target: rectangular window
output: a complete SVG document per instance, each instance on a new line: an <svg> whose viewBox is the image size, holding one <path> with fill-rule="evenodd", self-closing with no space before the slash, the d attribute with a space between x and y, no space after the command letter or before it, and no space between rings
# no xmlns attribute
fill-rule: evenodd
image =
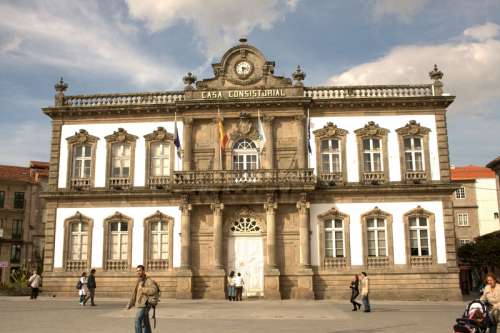
<svg viewBox="0 0 500 333"><path fill-rule="evenodd" d="M5 193L4 191L0 191L0 208L4 208L5 197Z"/></svg>
<svg viewBox="0 0 500 333"><path fill-rule="evenodd" d="M12 244L11 249L11 255L10 259L11 263L20 263L21 259L21 245L19 244Z"/></svg>
<svg viewBox="0 0 500 333"><path fill-rule="evenodd" d="M156 177L161 176L166 176L170 175L170 145L162 142L157 142L152 144L151 145L151 175Z"/></svg>
<svg viewBox="0 0 500 333"><path fill-rule="evenodd" d="M334 220L330 220L325 222L325 257L329 257L342 258L345 256L344 251L344 236L343 219L336 219Z"/></svg>
<svg viewBox="0 0 500 333"><path fill-rule="evenodd" d="M405 161L407 171L424 171L423 150L422 138L416 137L409 137L404 139Z"/></svg>
<svg viewBox="0 0 500 333"><path fill-rule="evenodd" d="M337 139L328 139L326 140L322 140L321 143L322 168L323 173L333 173L341 171L341 162L340 141Z"/></svg>
<svg viewBox="0 0 500 333"><path fill-rule="evenodd" d="M91 145L75 145L74 148L73 159L74 163L73 172L73 178L89 178L91 174Z"/></svg>
<svg viewBox="0 0 500 333"><path fill-rule="evenodd" d="M430 256L430 247L429 232L428 219L425 217L410 217L409 222L410 250L411 256Z"/></svg>
<svg viewBox="0 0 500 333"><path fill-rule="evenodd" d="M15 192L14 199L14 208L17 209L23 209L24 207L25 202L24 196L24 192Z"/></svg>
<svg viewBox="0 0 500 333"><path fill-rule="evenodd" d="M455 197L458 199L464 199L466 198L465 189L464 187L461 187L455 191Z"/></svg>
<svg viewBox="0 0 500 333"><path fill-rule="evenodd" d="M386 220L378 218L368 218L366 222L367 224L368 255L374 257L387 256L386 225Z"/></svg>
<svg viewBox="0 0 500 333"><path fill-rule="evenodd" d="M381 139L375 138L369 138L367 139L363 139L363 152L364 168L364 172L379 172L383 171L382 154L382 144Z"/></svg>
<svg viewBox="0 0 500 333"><path fill-rule="evenodd" d="M469 213L457 213L457 225L460 226L467 226L469 225L468 214Z"/></svg>
<svg viewBox="0 0 500 333"><path fill-rule="evenodd" d="M16 219L14 219L12 225L12 237L10 237L14 240L21 240L22 238L22 220Z"/></svg>
<svg viewBox="0 0 500 333"><path fill-rule="evenodd" d="M109 255L110 253L109 259L114 260L128 260L128 224L125 222L112 222L110 225L109 250L110 248Z"/></svg>
<svg viewBox="0 0 500 333"><path fill-rule="evenodd" d="M159 221L151 223L151 246L150 259L155 260L164 260L168 259L168 236L167 223L164 221Z"/></svg>
<svg viewBox="0 0 500 333"><path fill-rule="evenodd" d="M70 247L71 252L70 257L71 260L83 260L81 261L87 260L88 244L88 224L83 222L76 222L71 224Z"/></svg>
<svg viewBox="0 0 500 333"><path fill-rule="evenodd" d="M112 146L112 172L110 176L120 178L126 178L130 177L131 155L131 145L127 143L114 143Z"/></svg>

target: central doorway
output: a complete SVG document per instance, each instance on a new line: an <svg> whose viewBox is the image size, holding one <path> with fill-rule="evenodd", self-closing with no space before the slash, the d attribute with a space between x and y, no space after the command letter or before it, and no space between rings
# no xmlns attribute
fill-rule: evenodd
<svg viewBox="0 0 500 333"><path fill-rule="evenodd" d="M228 242L228 271L234 271L237 275L238 271L243 276L244 284L243 295L249 297L260 297L264 295L264 268L263 239L261 235L261 230L256 220L250 217L240 217L239 220L233 222L231 229L231 233Z"/></svg>

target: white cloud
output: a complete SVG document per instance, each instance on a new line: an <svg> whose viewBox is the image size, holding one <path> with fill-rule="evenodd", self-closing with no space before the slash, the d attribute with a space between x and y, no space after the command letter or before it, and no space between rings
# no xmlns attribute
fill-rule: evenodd
<svg viewBox="0 0 500 333"><path fill-rule="evenodd" d="M212 58L236 42L239 37L247 35L257 27L264 30L272 28L276 21L283 20L286 13L295 9L298 0L208 0L203 1L193 0L126 0L129 8L129 12L131 16L144 22L151 32L157 32L169 28L178 23L185 23L191 26L207 53L207 58Z"/></svg>
<svg viewBox="0 0 500 333"><path fill-rule="evenodd" d="M412 21L414 17L422 11L429 1L430 0L375 0L373 10L374 18L379 19L385 16L396 16L400 21L404 22L408 22Z"/></svg>
<svg viewBox="0 0 500 333"><path fill-rule="evenodd" d="M138 47L135 38L136 28L132 25L128 24L118 15L106 14L102 12L96 0L80 1L65 1L63 7L58 0L41 0L29 6L23 6L15 2L4 2L0 4L0 31L8 36L0 47L0 62L11 65L15 62L48 65L68 70L78 70L86 73L109 74L124 78L132 83L145 87L151 86L169 88L177 84L180 74L172 64L164 61L160 62L150 57Z"/></svg>
<svg viewBox="0 0 500 333"><path fill-rule="evenodd" d="M10 164L14 165L27 166L30 160L48 161L49 157L51 129L48 120L42 124L30 121L19 123L14 126L2 126L0 133L0 148L1 164Z"/></svg>
<svg viewBox="0 0 500 333"><path fill-rule="evenodd" d="M490 22L481 25L468 28L464 31L464 35L475 39L479 41L483 41L497 37L500 33L500 26L494 23Z"/></svg>
<svg viewBox="0 0 500 333"><path fill-rule="evenodd" d="M396 47L384 56L371 62L356 66L338 75L332 76L328 83L336 85L409 83L421 83L430 82L428 73L436 62L445 75L443 80L446 92L456 95L457 99L453 107L457 110L466 110L470 112L480 112L478 105L495 100L500 98L500 59L500 40L492 38L480 40L468 40L462 36L456 41L433 45L411 45ZM477 32L481 26L468 28L466 31L476 31L473 35L483 37L487 34Z"/></svg>

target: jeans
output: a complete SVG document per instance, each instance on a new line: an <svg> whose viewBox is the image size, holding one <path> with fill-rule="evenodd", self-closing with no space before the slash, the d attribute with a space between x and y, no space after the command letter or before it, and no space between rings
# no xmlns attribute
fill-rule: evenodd
<svg viewBox="0 0 500 333"><path fill-rule="evenodd" d="M89 299L91 300L91 305L95 305L94 300L95 292L95 288L89 288L89 292L87 296L84 299L83 303L86 304Z"/></svg>
<svg viewBox="0 0 500 333"><path fill-rule="evenodd" d="M79 302L83 304L84 298L85 300L85 295L80 295L79 298Z"/></svg>
<svg viewBox="0 0 500 333"><path fill-rule="evenodd" d="M364 307L364 311L366 312L370 312L371 311L368 295L363 295L362 298L362 302Z"/></svg>
<svg viewBox="0 0 500 333"><path fill-rule="evenodd" d="M135 320L135 333L152 333L149 318L149 307L144 307L142 308L137 308L137 310Z"/></svg>

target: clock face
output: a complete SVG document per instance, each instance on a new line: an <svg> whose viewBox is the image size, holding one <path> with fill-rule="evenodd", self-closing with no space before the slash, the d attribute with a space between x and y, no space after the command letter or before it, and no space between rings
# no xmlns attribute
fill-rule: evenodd
<svg viewBox="0 0 500 333"><path fill-rule="evenodd" d="M252 70L253 69L252 64L247 61L241 61L236 64L235 70L238 76L239 75L241 77L246 77L251 74Z"/></svg>

